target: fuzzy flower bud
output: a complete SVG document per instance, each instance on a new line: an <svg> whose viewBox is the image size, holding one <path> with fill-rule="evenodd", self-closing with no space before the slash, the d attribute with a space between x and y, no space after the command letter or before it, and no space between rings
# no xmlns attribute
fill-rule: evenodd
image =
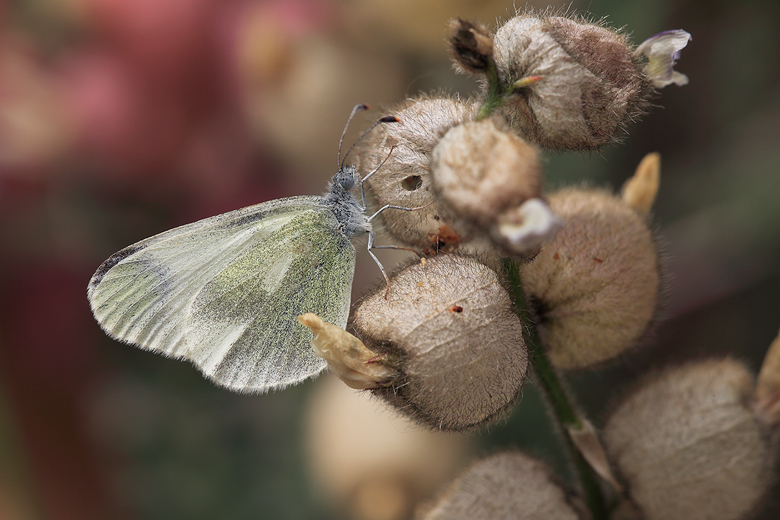
<svg viewBox="0 0 780 520"><path fill-rule="evenodd" d="M466 226L470 223L480 227L486 227L493 223L500 214L540 195L542 186L541 169L535 148L517 136L498 129L492 120L486 119L456 126L449 130L433 149L431 171L433 186L443 204L454 215L453 220L460 226Z"/></svg>
<svg viewBox="0 0 780 520"><path fill-rule="evenodd" d="M447 434L431 430L423 430L404 418L395 416L369 393L353 391L333 378L321 378L314 383L316 387L310 394L303 431L308 451L304 460L309 467L313 485L333 512L327 518L346 518L356 520L409 520L415 505L425 498L432 496L439 487L447 483L466 460L470 450L470 439L465 436Z"/></svg>
<svg viewBox="0 0 780 520"><path fill-rule="evenodd" d="M457 98L423 98L412 100L389 112L400 119L399 123L391 125L382 125L364 139L364 159L368 168L374 169L387 158L384 165L365 182L368 193L377 207L391 205L409 208L424 208L409 212L392 210L381 213L385 229L398 242L419 247L429 247L443 237L449 237L450 230L446 229L446 216L433 197L429 172L433 149L441 137L450 128L475 117L478 104L473 101L463 101ZM457 244L459 237L451 236L452 241Z"/></svg>
<svg viewBox="0 0 780 520"><path fill-rule="evenodd" d="M499 129L491 118L458 125L449 130L434 148L432 156L431 173L433 187L455 230L463 238L478 235L488 235L509 254L524 253L536 247L556 230L558 222L541 199L542 183L542 172L536 148L517 136ZM530 199L538 202L525 205Z"/></svg>
<svg viewBox="0 0 780 520"><path fill-rule="evenodd" d="M754 378L740 362L725 360L710 360L668 370L645 382L614 411L603 430L606 448L625 480L631 497L643 512L645 520L738 520L755 507L772 483L772 472L777 453L777 445L772 443L764 424L756 416L750 405L754 398Z"/></svg>
<svg viewBox="0 0 780 520"><path fill-rule="evenodd" d="M660 279L657 253L652 234L645 221L645 215L621 199L603 191L568 188L548 195L552 211L565 222L553 238L543 244L539 253L533 260L520 266L524 290L539 316L538 328L541 340L551 360L557 367L565 369L581 368L610 359L633 345L647 329L655 313L659 298Z"/></svg>
<svg viewBox="0 0 780 520"><path fill-rule="evenodd" d="M422 509L419 520L464 520L479 519L502 520L579 520L579 515L568 501L566 493L556 482L549 468L543 463L519 452L506 452L493 455L475 463L456 479L434 504Z"/></svg>
<svg viewBox="0 0 780 520"><path fill-rule="evenodd" d="M525 379L527 367L527 352L522 335L522 324L513 310L510 299L494 270L472 258L443 254L409 265L391 277L388 294L382 286L359 302L350 319L351 328L370 350L387 356L382 362L399 372L390 385L370 390L416 422L436 429L461 431L477 427L500 417L516 402Z"/></svg>
<svg viewBox="0 0 780 520"><path fill-rule="evenodd" d="M511 125L529 140L551 149L589 150L617 140L617 135L629 120L633 120L643 113L654 87L646 75L643 58L634 54L632 47L625 37L612 29L581 20L577 21L565 17L522 14L511 19L497 30L494 40L494 59L499 83L509 88L514 87L514 94L507 99L504 113Z"/></svg>

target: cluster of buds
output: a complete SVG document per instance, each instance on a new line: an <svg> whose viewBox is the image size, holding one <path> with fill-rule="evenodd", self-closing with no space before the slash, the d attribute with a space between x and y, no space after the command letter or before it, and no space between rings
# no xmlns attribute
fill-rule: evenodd
<svg viewBox="0 0 780 520"><path fill-rule="evenodd" d="M499 418L516 401L525 378L527 354L519 313L507 293L512 284L503 279L500 257L511 258L518 264L520 281L542 343L554 367L578 370L613 358L637 343L650 328L658 306L661 282L658 252L647 219L658 188L660 163L657 153L646 157L619 197L602 190L567 189L545 194L539 148L593 148L605 143L625 118L637 114L662 72L656 61L639 58L642 51L657 56L661 46L672 62L679 45L664 45L669 36L652 39L634 50L624 36L603 26L568 18L519 14L492 34L478 23L454 21L450 48L459 70L484 76L485 91L473 99L433 95L408 100L390 111L400 122L381 126L364 140L362 161L375 172L364 184L375 205L417 209L382 212L384 228L397 242L436 255L411 264L393 275L387 288L378 288L355 305L343 349L341 340L315 340L315 347L349 386L371 391L423 425L446 430L467 430ZM450 254L463 245L480 251L480 258ZM574 105L579 107L580 124L566 120ZM532 116L533 124L508 115L512 111ZM666 81L683 82L668 66ZM588 137L573 137L572 131L585 128ZM585 139L589 144L573 144L572 139ZM598 118L619 118L606 124Z"/></svg>
<svg viewBox="0 0 780 520"><path fill-rule="evenodd" d="M366 140L368 166L372 169L383 166L366 181L368 192L378 207L387 205L421 209L402 213L382 214L384 228L397 242L431 251L454 251L463 243L488 237L496 247L511 255L529 253L556 229L559 223L542 197L543 179L538 149L509 129L499 117L475 120L479 106L476 101L447 97L421 97L391 111L401 121L394 125L385 125Z"/></svg>
<svg viewBox="0 0 780 520"><path fill-rule="evenodd" d="M774 483L773 475L780 452L780 339L779 335L770 347L757 380L743 363L728 359L705 360L666 370L647 378L614 409L604 426L604 445L609 459L626 485L627 496L615 506L611 518L641 518L645 520L739 520L755 510L767 496ZM529 519L548 518L574 520L588 517L579 503L558 484L544 464L524 454L510 452L496 454L475 463L458 477L435 501L420 508L418 518L422 520L481 518L506 519Z"/></svg>
<svg viewBox="0 0 780 520"><path fill-rule="evenodd" d="M619 193L581 187L545 192L541 150L594 150L617 140L626 123L642 115L659 88L688 81L672 67L691 36L682 30L660 33L634 48L626 36L604 25L570 17L522 13L492 32L478 23L459 20L452 23L451 52L458 70L481 77L483 90L473 99L431 95L408 101L390 111L401 123L384 126L365 140L363 159L374 172L365 184L374 204L412 210L382 212L384 227L395 240L421 251L421 257L403 267L353 306L346 332L311 316L300 319L316 333L314 348L349 386L368 391L417 424L436 430L466 432L503 418L519 398L531 367L539 378L557 378L559 371L589 369L616 358L644 340L656 320L663 283L657 240L649 222L660 180L660 155L648 154ZM611 412L602 435L571 406L566 434L584 463L614 492L617 518L737 520L756 508L769 489L777 456L780 410L780 339L773 346L757 381L741 363L728 360L705 361L668 370L645 381ZM545 465L521 453L500 453L472 465L438 499L419 511L419 518L557 518L574 520L598 515L583 489L570 490L558 484Z"/></svg>
<svg viewBox="0 0 780 520"><path fill-rule="evenodd" d="M426 96L409 100L389 110L401 123L382 127L363 142L365 165L372 170L383 165L365 184L377 207L388 205L420 209L414 212L382 214L384 227L397 243L437 251L450 251L476 237L489 236L494 245L509 255L530 254L559 224L542 196L542 176L537 147L559 150L593 150L618 140L627 122L642 114L659 88L671 84L684 85L688 78L673 69L681 49L687 45L691 35L681 30L662 32L635 48L624 35L608 27L579 19L523 13L510 19L493 33L477 22L453 21L450 48L457 70L479 76L484 87L477 96L466 100L447 96Z"/></svg>
<svg viewBox="0 0 780 520"><path fill-rule="evenodd" d="M415 261L391 275L389 286L380 285L353 306L348 333L309 315L298 318L315 332L314 349L349 387L368 390L423 426L443 430L466 431L501 418L515 404L526 378L528 355L522 323L509 293L514 286L501 275L502 265L496 257L477 258L461 254L441 253ZM597 190L567 189L549 194L550 208L559 215L555 234L540 246L533 259L520 260L519 269L522 287L531 306L541 341L553 365L561 369L584 368L614 357L633 345L651 323L657 307L660 281L657 251L646 219L658 187L659 157L653 153L643 161L619 197ZM459 215L472 211L466 222L478 227L482 205L467 206L470 200L481 196L494 199L486 208L500 214L526 196L508 189L481 192L467 179L468 189L453 185L442 189L441 203ZM523 168L513 168L520 178L527 176ZM456 128L480 125L477 121ZM485 176L510 174L487 172Z"/></svg>

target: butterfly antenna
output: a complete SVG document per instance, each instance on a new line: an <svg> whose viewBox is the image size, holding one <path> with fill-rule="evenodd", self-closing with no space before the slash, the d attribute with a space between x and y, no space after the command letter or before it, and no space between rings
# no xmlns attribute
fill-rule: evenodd
<svg viewBox="0 0 780 520"><path fill-rule="evenodd" d="M383 123L399 122L401 121L398 117L390 115L392 116L385 116L381 118L376 122L358 138L355 142L349 149L342 160L341 160L339 165L339 169L342 169L347 158L349 154L356 145L369 133L377 126ZM353 110L353 116L355 111Z"/></svg>
<svg viewBox="0 0 780 520"><path fill-rule="evenodd" d="M357 104L353 108L346 124L342 133L339 143L338 151L337 164L339 171L343 166L343 162L341 159L341 155L343 140L346 134L348 128L352 120L357 112L362 110L366 110L370 108L367 104ZM348 150L347 155L350 154Z"/></svg>

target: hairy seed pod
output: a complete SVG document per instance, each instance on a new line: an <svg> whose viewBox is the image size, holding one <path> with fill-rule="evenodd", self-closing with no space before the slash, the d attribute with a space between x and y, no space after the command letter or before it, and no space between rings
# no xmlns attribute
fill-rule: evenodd
<svg viewBox="0 0 780 520"><path fill-rule="evenodd" d="M617 140L620 131L628 121L633 120L643 113L654 88L644 71L645 65L642 58L635 55L632 47L625 37L612 29L584 21L555 16L536 16L532 14L522 14L511 19L497 30L494 40L494 59L500 85L516 88L504 107L504 113L511 125L527 139L551 149L591 150Z"/></svg>
<svg viewBox="0 0 780 520"><path fill-rule="evenodd" d="M543 244L539 253L533 260L521 266L521 274L524 290L539 317L538 328L541 340L554 364L561 369L582 368L612 358L633 345L647 329L658 305L660 281L658 257L653 237L643 217L617 197L603 191L568 188L549 195L550 208L564 222L553 238Z"/></svg>
<svg viewBox="0 0 780 520"><path fill-rule="evenodd" d="M607 422L604 432L605 447L625 480L632 498L643 511L645 520L738 520L756 506L771 484L777 445L771 443L764 424L756 416L751 406L754 395L754 378L742 363L727 359L703 361L668 370L644 382L618 406Z"/></svg>
<svg viewBox="0 0 780 520"><path fill-rule="evenodd" d="M363 159L368 169L374 170L386 159L385 164L365 182L368 193L377 207L388 205L421 209L414 211L388 210L381 214L386 230L399 242L417 247L428 247L437 242L444 233L442 227L446 222L446 216L433 197L429 172L432 151L443 134L452 127L475 117L477 104L474 100L463 101L455 97L424 97L408 101L388 112L401 120L398 124L380 126L365 138Z"/></svg>
<svg viewBox="0 0 780 520"><path fill-rule="evenodd" d="M523 340L521 322L513 311L510 299L494 270L472 258L445 254L441 254L410 265L392 276L386 298L384 286L379 288L358 303L350 320L350 327L371 351L386 355L387 362L399 371L389 385L371 391L417 422L436 429L462 431L474 428L499 418L516 402L525 379L527 367L527 351Z"/></svg>
<svg viewBox="0 0 780 520"><path fill-rule="evenodd" d="M490 456L475 463L456 479L434 504L421 510L419 520L464 520L479 519L502 520L579 520L579 516L567 499L566 493L555 481L549 468L543 463L519 452L505 452Z"/></svg>

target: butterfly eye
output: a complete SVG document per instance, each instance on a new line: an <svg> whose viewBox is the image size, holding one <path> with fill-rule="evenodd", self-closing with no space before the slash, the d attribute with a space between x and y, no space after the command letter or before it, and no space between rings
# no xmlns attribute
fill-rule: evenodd
<svg viewBox="0 0 780 520"><path fill-rule="evenodd" d="M353 166L343 166L337 173L334 179L335 182L345 190L348 191L352 189L358 183L359 179L357 171Z"/></svg>

